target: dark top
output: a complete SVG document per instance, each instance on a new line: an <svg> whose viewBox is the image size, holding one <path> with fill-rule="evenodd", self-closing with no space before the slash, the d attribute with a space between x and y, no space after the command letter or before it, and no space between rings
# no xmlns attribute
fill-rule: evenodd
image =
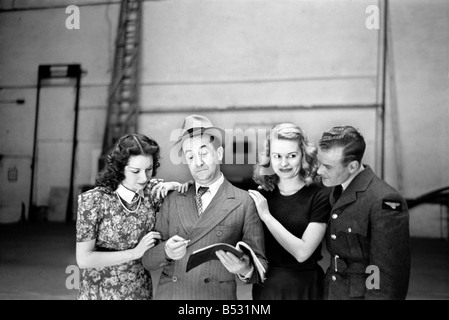
<svg viewBox="0 0 449 320"><path fill-rule="evenodd" d="M274 218L280 222L285 228L295 236L301 238L309 223L311 222L326 223L328 222L331 209L329 198L331 189L326 187L320 183L315 183L304 187L294 194L289 196L282 196L277 186L272 192L262 192L267 199L270 212ZM309 259L300 263L286 250L279 244L268 229L264 223L266 255L268 259L270 267L279 267L291 269L312 269L316 262L322 259L321 250L321 243L316 249Z"/></svg>

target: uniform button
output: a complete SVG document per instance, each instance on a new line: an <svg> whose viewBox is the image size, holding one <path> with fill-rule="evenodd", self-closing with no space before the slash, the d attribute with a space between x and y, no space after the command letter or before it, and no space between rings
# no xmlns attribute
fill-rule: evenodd
<svg viewBox="0 0 449 320"><path fill-rule="evenodd" d="M336 281L336 276L334 275L331 277L332 281Z"/></svg>
<svg viewBox="0 0 449 320"><path fill-rule="evenodd" d="M179 227L176 227L176 233L179 233L180 229Z"/></svg>
<svg viewBox="0 0 449 320"><path fill-rule="evenodd" d="M348 228L348 232L351 233L352 231L352 229L350 228Z"/></svg>
<svg viewBox="0 0 449 320"><path fill-rule="evenodd" d="M177 281L177 277L175 275L172 279L173 282L176 282Z"/></svg>
<svg viewBox="0 0 449 320"><path fill-rule="evenodd" d="M332 213L332 219L337 219L338 215L334 213L333 215Z"/></svg>
<svg viewBox="0 0 449 320"><path fill-rule="evenodd" d="M335 240L337 238L335 234L332 234L331 237L331 239Z"/></svg>
<svg viewBox="0 0 449 320"><path fill-rule="evenodd" d="M222 235L222 231L217 231L216 235L217 233L217 236L221 236Z"/></svg>
<svg viewBox="0 0 449 320"><path fill-rule="evenodd" d="M205 278L204 281L205 283L209 283L210 282L210 278Z"/></svg>

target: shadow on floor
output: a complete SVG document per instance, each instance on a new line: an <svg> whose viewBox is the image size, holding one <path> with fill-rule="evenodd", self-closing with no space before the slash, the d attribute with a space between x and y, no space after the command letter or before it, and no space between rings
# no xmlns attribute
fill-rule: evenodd
<svg viewBox="0 0 449 320"><path fill-rule="evenodd" d="M75 256L75 224L40 223L0 225L0 300L18 299L25 300L72 300L76 298L77 289L68 290L65 283L72 273L66 268L76 265ZM434 299L436 300L449 299L449 241L441 239L429 239L413 238L411 242L412 246L412 266L410 284L407 299L416 300ZM251 285L238 285L238 298L244 300L251 300ZM328 252L323 248L323 259L320 264L323 268L327 268L329 260ZM160 272L153 272L153 281L157 282Z"/></svg>

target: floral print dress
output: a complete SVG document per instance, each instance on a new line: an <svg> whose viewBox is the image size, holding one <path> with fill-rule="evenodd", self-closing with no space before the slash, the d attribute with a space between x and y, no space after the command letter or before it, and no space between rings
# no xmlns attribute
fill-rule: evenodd
<svg viewBox="0 0 449 320"><path fill-rule="evenodd" d="M124 209L117 193L107 188L97 187L81 194L78 199L78 210L76 226L76 242L96 240L96 251L120 251L134 248L147 233L153 230L155 222L155 215L160 206L161 202L156 200L150 193L153 183L150 183L144 190L144 195L139 208L136 212L130 212ZM140 259L120 264L101 268L92 268L82 269L82 278L78 296L78 300L95 300L100 299L117 300L121 299L136 300L152 299L152 285L150 273L144 269ZM135 211L138 206L137 202L127 209ZM125 204L123 198L121 202Z"/></svg>

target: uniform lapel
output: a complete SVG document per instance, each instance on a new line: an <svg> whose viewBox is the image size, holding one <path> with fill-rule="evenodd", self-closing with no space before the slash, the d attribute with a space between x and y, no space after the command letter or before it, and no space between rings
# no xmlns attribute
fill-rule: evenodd
<svg viewBox="0 0 449 320"><path fill-rule="evenodd" d="M344 190L341 196L336 203L330 204L335 208L333 209L344 207L357 200L357 193L363 192L367 189L373 178L374 174L369 166L365 165L365 169L361 172L353 179L349 185L346 190Z"/></svg>
<svg viewBox="0 0 449 320"><path fill-rule="evenodd" d="M240 205L240 200L235 199L235 195L231 184L225 179L209 205L197 220L195 224L188 235L188 239L191 239L189 246L199 240L218 224L237 207Z"/></svg>

